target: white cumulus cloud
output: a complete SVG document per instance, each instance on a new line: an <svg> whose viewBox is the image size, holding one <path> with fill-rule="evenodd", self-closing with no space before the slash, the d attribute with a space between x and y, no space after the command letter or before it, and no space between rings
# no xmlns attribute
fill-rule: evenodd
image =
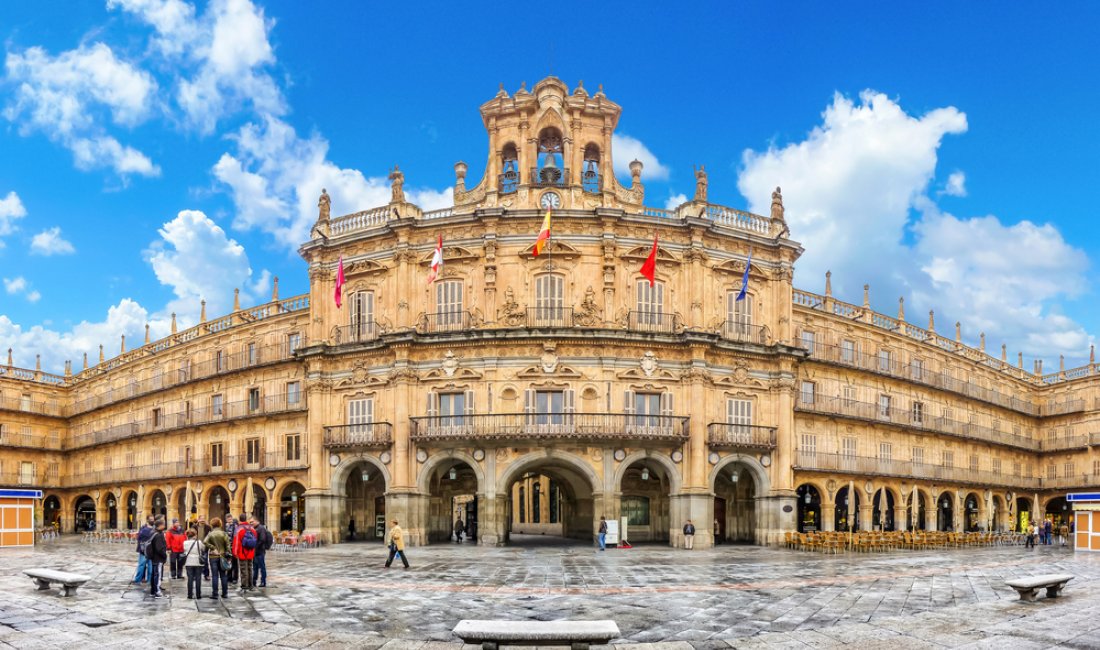
<svg viewBox="0 0 1100 650"><path fill-rule="evenodd" d="M919 116L907 114L898 102L878 92L864 91L857 102L838 93L823 113L823 121L801 141L743 154L739 188L755 213L770 214L771 191L782 185L786 216L793 235L807 250L797 264L796 285L819 291L825 271L832 269L834 296L858 303L863 283L872 284L872 303L891 314L899 295L907 296L911 322L924 326L924 318L911 316L935 308L940 323L962 320L966 338L973 343L982 330L991 342L1003 341L1028 355L1087 355L1087 336L1079 324L1062 315L1060 302L1083 292L1088 259L1082 251L1068 244L1054 226L1026 221L1007 225L995 216L960 218L942 212L928 195L944 136L966 132L967 117L954 107L936 109ZM947 186L963 190L965 177L961 175Z"/></svg>
<svg viewBox="0 0 1100 650"><path fill-rule="evenodd" d="M41 293L30 288L30 283L22 276L17 276L13 278L3 278L3 283L6 293L10 295L17 295L22 294L25 299L29 302L34 303L38 302L41 297Z"/></svg>
<svg viewBox="0 0 1100 650"><path fill-rule="evenodd" d="M643 183L649 180L666 180L669 176L669 169L659 161L657 157L638 139L622 133L613 133L612 140L614 171L619 178L630 178L629 164L634 160L638 160L643 163L642 178Z"/></svg>
<svg viewBox="0 0 1100 650"><path fill-rule="evenodd" d="M665 209L668 210L673 210L689 200L683 193L670 196L666 202Z"/></svg>
<svg viewBox="0 0 1100 650"><path fill-rule="evenodd" d="M0 200L0 237L8 235L12 233L16 230L16 220L26 217L27 212L19 196L14 191L10 191L8 195ZM0 239L0 248L3 248L4 242Z"/></svg>
<svg viewBox="0 0 1100 650"><path fill-rule="evenodd" d="M31 247L31 253L47 256L72 254L76 251L73 245L62 237L60 227L54 227L45 230L37 234L32 238Z"/></svg>
<svg viewBox="0 0 1100 650"><path fill-rule="evenodd" d="M965 173L961 171L956 171L949 175L949 176L943 191L944 194L957 197L964 197L968 194L965 186L966 178Z"/></svg>

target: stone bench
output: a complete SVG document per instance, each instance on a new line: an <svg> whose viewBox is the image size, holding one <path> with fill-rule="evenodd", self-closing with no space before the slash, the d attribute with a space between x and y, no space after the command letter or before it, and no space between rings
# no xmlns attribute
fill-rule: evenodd
<svg viewBox="0 0 1100 650"><path fill-rule="evenodd" d="M590 644L605 644L621 635L616 623L610 620L588 621L512 621L490 620L461 620L453 630L454 634L467 643L481 643L483 650L497 650L499 645L527 645L531 646L568 645L574 650L587 650Z"/></svg>
<svg viewBox="0 0 1100 650"><path fill-rule="evenodd" d="M1046 588L1048 597L1053 598L1058 597L1065 586L1075 576L1063 574L1050 574L1014 579L1005 581L1007 585L1014 588L1019 594L1022 601L1035 602L1040 588Z"/></svg>
<svg viewBox="0 0 1100 650"><path fill-rule="evenodd" d="M24 574L34 579L37 583L39 591L50 589L51 583L60 583L63 588L63 595L67 597L75 595L77 588L92 579L88 576L49 569L25 569Z"/></svg>

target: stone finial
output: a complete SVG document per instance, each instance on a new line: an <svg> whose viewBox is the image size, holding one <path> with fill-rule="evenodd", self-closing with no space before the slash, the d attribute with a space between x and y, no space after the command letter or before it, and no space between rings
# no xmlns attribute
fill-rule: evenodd
<svg viewBox="0 0 1100 650"><path fill-rule="evenodd" d="M863 288L863 309L870 309L869 292L869 284L865 284Z"/></svg>
<svg viewBox="0 0 1100 650"><path fill-rule="evenodd" d="M826 298L832 298L831 274L831 270L826 272L825 293Z"/></svg>
<svg viewBox="0 0 1100 650"><path fill-rule="evenodd" d="M279 299L279 279L276 275L273 279L272 302L277 302Z"/></svg>
<svg viewBox="0 0 1100 650"><path fill-rule="evenodd" d="M935 333L934 309L929 311L928 329L930 333Z"/></svg>
<svg viewBox="0 0 1100 650"><path fill-rule="evenodd" d="M391 183L391 203L405 203L405 196L403 191L404 175L396 164L388 176L388 179Z"/></svg>
<svg viewBox="0 0 1100 650"><path fill-rule="evenodd" d="M239 288L234 288L234 299L233 312L240 311L240 292Z"/></svg>
<svg viewBox="0 0 1100 650"><path fill-rule="evenodd" d="M1023 368L1023 356L1022 352L1018 352L1018 368L1022 370Z"/></svg>
<svg viewBox="0 0 1100 650"><path fill-rule="evenodd" d="M904 301L904 297L899 297L899 304L897 320L901 322L905 321Z"/></svg>
<svg viewBox="0 0 1100 650"><path fill-rule="evenodd" d="M637 187L641 182L641 176L644 166L642 162L636 159L629 164L632 180L632 187Z"/></svg>
<svg viewBox="0 0 1100 650"><path fill-rule="evenodd" d="M958 320L955 324L955 343L961 343L961 324Z"/></svg>
<svg viewBox="0 0 1100 650"><path fill-rule="evenodd" d="M144 342L147 346L151 341L150 336L150 326L147 322L145 325L145 335Z"/></svg>
<svg viewBox="0 0 1100 650"><path fill-rule="evenodd" d="M65 371L64 375L67 379L72 377L72 364L71 360L65 360Z"/></svg>
<svg viewBox="0 0 1100 650"><path fill-rule="evenodd" d="M83 355L83 363L82 370L86 371L88 368L88 356L86 352L84 352Z"/></svg>
<svg viewBox="0 0 1100 650"><path fill-rule="evenodd" d="M1042 375L1042 359L1036 359L1034 363L1034 374L1038 376Z"/></svg>
<svg viewBox="0 0 1100 650"><path fill-rule="evenodd" d="M980 348L979 348L983 353L985 350L986 346L985 337L985 333L981 331L980 336Z"/></svg>
<svg viewBox="0 0 1100 650"><path fill-rule="evenodd" d="M602 84L598 84L598 89L596 95L597 97L601 97L605 96L604 89Z"/></svg>
<svg viewBox="0 0 1100 650"><path fill-rule="evenodd" d="M455 184L455 189L458 191L465 191L465 180L468 169L468 165L463 161L457 161L454 166L454 170L456 179Z"/></svg>
<svg viewBox="0 0 1100 650"><path fill-rule="evenodd" d="M101 343L99 346L99 363L103 363L105 361L104 350L103 346Z"/></svg>
<svg viewBox="0 0 1100 650"><path fill-rule="evenodd" d="M1095 345L1090 345L1090 356L1089 361L1090 365L1095 363Z"/></svg>
<svg viewBox="0 0 1100 650"><path fill-rule="evenodd" d="M177 327L176 314L174 311L171 315L170 333L174 335L177 333Z"/></svg>
<svg viewBox="0 0 1100 650"><path fill-rule="evenodd" d="M319 212L318 219L319 222L326 222L330 220L331 204L331 200L326 189L323 188L318 203Z"/></svg>
<svg viewBox="0 0 1100 650"><path fill-rule="evenodd" d="M504 87L504 83L500 81L497 97L506 98L508 97L508 93L506 91Z"/></svg>
<svg viewBox="0 0 1100 650"><path fill-rule="evenodd" d="M1061 373L1065 371L1065 362L1064 355L1060 355L1059 359L1060 363L1059 369Z"/></svg>
<svg viewBox="0 0 1100 650"><path fill-rule="evenodd" d="M1006 363L1007 359L1007 348L1006 344L1002 344L1001 349L1001 361Z"/></svg>
<svg viewBox="0 0 1100 650"><path fill-rule="evenodd" d="M124 354L126 351L126 338L125 334L121 334L120 354Z"/></svg>
<svg viewBox="0 0 1100 650"><path fill-rule="evenodd" d="M785 210L783 204L781 192L781 188L777 186L775 191L772 193L771 212L771 218L777 220L783 221Z"/></svg>
<svg viewBox="0 0 1100 650"><path fill-rule="evenodd" d="M41 371L41 367L40 354L36 354L35 357L36 360L35 365L35 370L37 371Z"/></svg>
<svg viewBox="0 0 1100 650"><path fill-rule="evenodd" d="M12 348L9 347L7 353L8 351L7 360L7 365L9 368L13 366L13 357L12 352L13 352Z"/></svg>
<svg viewBox="0 0 1100 650"><path fill-rule="evenodd" d="M206 323L206 302L203 298L200 303L201 307L200 316L200 323Z"/></svg>

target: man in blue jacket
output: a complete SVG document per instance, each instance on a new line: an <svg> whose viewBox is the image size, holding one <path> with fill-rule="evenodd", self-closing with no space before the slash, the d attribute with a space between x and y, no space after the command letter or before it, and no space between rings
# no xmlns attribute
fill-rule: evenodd
<svg viewBox="0 0 1100 650"><path fill-rule="evenodd" d="M146 522L139 531L137 537L137 544L138 562L137 571L133 580L134 583L143 583L150 577L150 569L146 553L148 545L155 531L154 525L154 516L149 516Z"/></svg>

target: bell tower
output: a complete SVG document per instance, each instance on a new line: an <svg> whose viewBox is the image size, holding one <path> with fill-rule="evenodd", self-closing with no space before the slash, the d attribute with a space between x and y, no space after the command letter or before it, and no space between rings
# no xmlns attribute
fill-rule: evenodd
<svg viewBox="0 0 1100 650"><path fill-rule="evenodd" d="M455 213L469 213L479 208L591 210L600 207L641 209L644 198L644 187L641 182L641 162L633 161L630 166L632 181L629 186L620 185L614 174L612 136L622 109L607 98L601 88L591 97L580 82L570 94L568 87L556 77L547 77L527 91L525 82L512 97L501 87L496 96L481 106L480 110L489 138L489 152L484 175L478 184L468 189L465 183L465 162L456 164Z"/></svg>

